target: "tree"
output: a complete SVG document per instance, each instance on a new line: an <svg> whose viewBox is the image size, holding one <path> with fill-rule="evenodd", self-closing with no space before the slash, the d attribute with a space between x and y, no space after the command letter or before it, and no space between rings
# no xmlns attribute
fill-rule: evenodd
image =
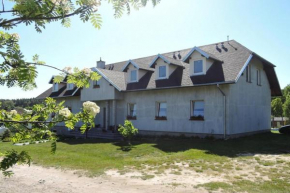
<svg viewBox="0 0 290 193"><path fill-rule="evenodd" d="M5 110L9 111L13 109L14 109L15 106L13 101L5 100L7 101L3 101L1 107L1 109L5 109Z"/></svg>
<svg viewBox="0 0 290 193"><path fill-rule="evenodd" d="M13 6L8 8L2 0L2 8L0 12L0 29L9 30L16 27L20 24L33 25L37 32L41 33L47 23L59 21L65 27L70 27L70 17L78 15L83 22L90 21L94 27L100 29L102 21L100 14L97 13L98 9L101 4L101 0L78 0L74 1L70 0L11 0ZM33 105L32 110L24 109L23 115L14 110L8 111L4 110L0 110L0 123L4 123L7 128L13 128L18 131L12 138L13 141L18 141L25 138L36 139L41 139L44 135L48 136L52 141L52 151L54 152L56 148L55 135L49 131L54 125L60 122L65 122L67 127L73 129L77 122L82 121L81 131L94 126L94 116L99 112L99 108L93 103L87 102L80 113L74 114L64 107L62 102L58 104L51 98L47 98L44 103ZM35 80L37 76L37 66L43 66L55 69L61 72L59 75L54 77L54 82L59 83L66 77L68 83L74 83L78 88L89 87L89 80L97 80L101 77L95 72L93 72L89 69L85 69L81 70L76 68L67 67L64 69L59 69L40 60L38 55L33 56L32 61L25 61L19 45L19 35L15 33L11 34L4 31L0 31L0 85L9 87L18 86L26 90L35 88L36 84ZM13 150L6 153L0 165L0 168L6 176L12 174L6 170L18 162L25 163L30 163L30 157L27 153L23 151L19 153ZM108 0L113 6L116 18L121 17L124 11L130 12L131 7L138 9L143 6L146 6L148 0ZM151 0L154 6L161 0ZM51 118L51 114L57 115Z"/></svg>
<svg viewBox="0 0 290 193"><path fill-rule="evenodd" d="M288 120L290 121L290 96L289 94L286 98L285 103L283 105L283 112L285 116L289 118Z"/></svg>
<svg viewBox="0 0 290 193"><path fill-rule="evenodd" d="M275 117L282 117L282 122L283 120L283 104L281 98L276 98L272 100L271 105L272 115Z"/></svg>
<svg viewBox="0 0 290 193"><path fill-rule="evenodd" d="M129 146L130 145L131 147L131 141L132 137L136 135L138 133L138 129L133 126L132 122L128 121L129 120L125 120L124 126L120 125L119 124L119 128L118 130L125 139L127 140Z"/></svg>

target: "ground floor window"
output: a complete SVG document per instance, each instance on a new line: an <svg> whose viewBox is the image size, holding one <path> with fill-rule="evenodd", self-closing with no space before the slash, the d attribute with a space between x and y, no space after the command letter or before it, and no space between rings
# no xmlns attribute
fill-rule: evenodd
<svg viewBox="0 0 290 193"><path fill-rule="evenodd" d="M136 120L137 113L136 112L136 104L134 103L130 103L128 104L128 108L127 119L130 120Z"/></svg>
<svg viewBox="0 0 290 193"><path fill-rule="evenodd" d="M156 105L156 115L155 119L158 120L167 120L167 103L165 102L157 102Z"/></svg>
<svg viewBox="0 0 290 193"><path fill-rule="evenodd" d="M204 120L204 101L200 100L196 101L191 101L191 115L190 120Z"/></svg>

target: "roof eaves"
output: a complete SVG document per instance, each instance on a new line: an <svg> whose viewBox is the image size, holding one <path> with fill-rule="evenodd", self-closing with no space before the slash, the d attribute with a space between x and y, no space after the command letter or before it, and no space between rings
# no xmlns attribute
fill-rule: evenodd
<svg viewBox="0 0 290 193"><path fill-rule="evenodd" d="M199 48L195 46L195 47L190 50L190 51L185 57L182 61L185 62L191 54L195 51L197 51L201 54L207 58L211 57L205 52Z"/></svg>
<svg viewBox="0 0 290 193"><path fill-rule="evenodd" d="M262 60L269 65L273 67L277 67L275 65L262 57L256 53L254 52L252 52L252 54Z"/></svg>
<svg viewBox="0 0 290 193"><path fill-rule="evenodd" d="M136 64L138 63L136 63L130 59L122 69L121 71L124 72L126 68L127 68L129 64L131 64L137 68L138 70L139 68L140 67Z"/></svg>
<svg viewBox="0 0 290 193"><path fill-rule="evenodd" d="M227 84L234 84L237 82L233 81L227 81L223 82L217 82L202 84L198 84L186 86L179 86L165 87L144 89L139 89L129 90L125 90L125 92L143 91L152 90L157 90L168 89L183 88L195 87L204 86L210 86L220 84L218 85Z"/></svg>
<svg viewBox="0 0 290 193"><path fill-rule="evenodd" d="M242 68L237 76L235 80L235 83L237 83L237 82L244 71L245 69L246 68L253 57L253 53L252 55L251 53L247 60L244 64Z"/></svg>

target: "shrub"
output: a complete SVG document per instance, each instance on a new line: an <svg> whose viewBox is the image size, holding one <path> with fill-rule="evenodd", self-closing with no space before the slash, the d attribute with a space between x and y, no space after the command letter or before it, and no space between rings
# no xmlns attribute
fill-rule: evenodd
<svg viewBox="0 0 290 193"><path fill-rule="evenodd" d="M127 120L125 120L124 126L120 125L119 124L119 128L118 130L121 134L128 142L129 145L131 145L131 141L132 137L138 133L138 129L133 126L132 122L131 122Z"/></svg>
<svg viewBox="0 0 290 193"><path fill-rule="evenodd" d="M3 134L1 138L2 141L5 142L9 142L11 137L11 131L8 129L6 129Z"/></svg>

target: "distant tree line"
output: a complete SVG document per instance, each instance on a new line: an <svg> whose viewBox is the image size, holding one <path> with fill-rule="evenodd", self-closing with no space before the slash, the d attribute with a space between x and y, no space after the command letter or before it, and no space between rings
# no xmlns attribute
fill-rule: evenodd
<svg viewBox="0 0 290 193"><path fill-rule="evenodd" d="M288 123L290 119L290 84L288 84L282 91L283 96L279 97L274 97L272 100L271 104L272 116L275 117L282 117L283 120L283 117L287 117L289 118Z"/></svg>
<svg viewBox="0 0 290 193"><path fill-rule="evenodd" d="M1 105L0 104L0 109L4 109L5 110L10 111L14 109L17 110L18 113L22 113L24 108L26 109L30 109L33 105L38 104L42 102L42 100L33 98L28 98L30 99L0 99Z"/></svg>

